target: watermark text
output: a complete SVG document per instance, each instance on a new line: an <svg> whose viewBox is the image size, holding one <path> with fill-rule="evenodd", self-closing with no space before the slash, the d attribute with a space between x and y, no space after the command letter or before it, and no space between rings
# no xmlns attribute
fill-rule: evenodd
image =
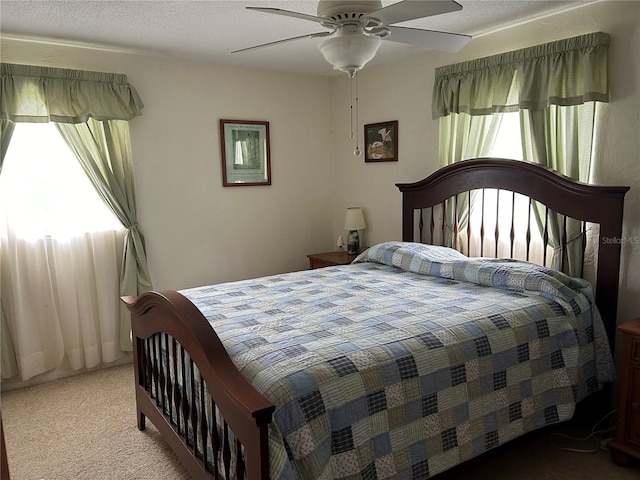
<svg viewBox="0 0 640 480"><path fill-rule="evenodd" d="M608 245L612 244L627 245L640 245L640 236L625 236L621 237L601 237L602 243Z"/></svg>

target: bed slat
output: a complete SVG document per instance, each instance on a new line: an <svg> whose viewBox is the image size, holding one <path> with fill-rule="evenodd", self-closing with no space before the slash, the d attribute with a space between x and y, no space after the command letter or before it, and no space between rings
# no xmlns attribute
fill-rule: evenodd
<svg viewBox="0 0 640 480"><path fill-rule="evenodd" d="M174 338L172 343L173 363L173 370L176 380L173 384L173 390L172 395L175 414L175 425L179 435L181 431L180 412L180 388L178 380L177 382L178 366L178 350L177 343ZM173 415L170 420L173 425Z"/></svg>
<svg viewBox="0 0 640 480"><path fill-rule="evenodd" d="M485 189L482 189L482 199L481 204L482 208L481 211L481 216L480 239L480 256L484 256L484 249L485 227L484 229L485 221Z"/></svg>
<svg viewBox="0 0 640 480"><path fill-rule="evenodd" d="M498 250L500 234L499 229L499 223L498 219L500 218L499 211L500 213L500 200L499 202L500 194L500 190L497 191L496 212L496 219L494 233L494 258L498 258Z"/></svg>
<svg viewBox="0 0 640 480"><path fill-rule="evenodd" d="M531 245L531 214L533 206L532 205L532 200L530 197L528 200L527 227L526 234L526 261L530 261Z"/></svg>
<svg viewBox="0 0 640 480"><path fill-rule="evenodd" d="M467 217L467 250L466 254L470 256L471 246L472 231L471 218L471 212L470 210L472 202L472 191L468 189L467 194L468 202L468 207L469 211Z"/></svg>
<svg viewBox="0 0 640 480"><path fill-rule="evenodd" d="M196 375L194 364L191 358L189 356L189 361L191 376L191 393L189 405L189 411L190 415L189 420L192 433L191 435L191 439L194 455L195 453L197 457L197 430L198 422L197 409L193 407L196 402L196 389L195 385L199 380Z"/></svg>
<svg viewBox="0 0 640 480"><path fill-rule="evenodd" d="M446 203L444 200L441 204L442 211L441 222L440 232L441 236L441 246L445 246L446 230L446 220L445 216L446 208Z"/></svg>
<svg viewBox="0 0 640 480"><path fill-rule="evenodd" d="M223 424L223 431L222 446L223 450L222 455L223 465L225 474L225 478L230 478L231 458L231 454L229 432L229 428L226 420Z"/></svg>
<svg viewBox="0 0 640 480"><path fill-rule="evenodd" d="M514 258L515 238L515 212L516 208L515 201L515 192L512 192L511 213L511 226L509 238L510 238L510 258Z"/></svg>
<svg viewBox="0 0 640 480"><path fill-rule="evenodd" d="M568 241L567 226L567 217L563 215L562 224L561 249L561 269L563 272L567 268L567 264L568 260L566 254Z"/></svg>
<svg viewBox="0 0 640 480"><path fill-rule="evenodd" d="M549 244L548 221L549 208L545 208L544 226L543 233L543 265L547 265L547 248Z"/></svg>
<svg viewBox="0 0 640 480"><path fill-rule="evenodd" d="M200 436L202 447L202 454L203 468L207 470L209 466L207 457L208 437L207 433L208 431L206 417L205 382L201 377L200 386Z"/></svg>
<svg viewBox="0 0 640 480"><path fill-rule="evenodd" d="M211 418L212 422L210 430L212 448L213 452L220 452L220 442L217 417L217 407L215 403L212 398L211 403L212 411ZM220 466L219 467L218 455L214 453L213 457L213 461L214 471L216 475L216 478L219 478Z"/></svg>
<svg viewBox="0 0 640 480"><path fill-rule="evenodd" d="M580 276L583 277L585 273L585 257L587 245L587 225L585 221L583 221L581 231L581 259Z"/></svg>
<svg viewBox="0 0 640 480"><path fill-rule="evenodd" d="M242 445L237 439L235 443L236 449L236 457L237 461L236 468L236 479L240 480L245 477L245 467L244 458L242 454Z"/></svg>
<svg viewBox="0 0 640 480"><path fill-rule="evenodd" d="M171 354L167 353L166 358L166 363L165 367L167 374L167 383L166 394L168 406L168 414L169 418L173 418L173 386L171 370ZM167 352L170 352L173 341L167 334L165 340Z"/></svg>
<svg viewBox="0 0 640 480"><path fill-rule="evenodd" d="M458 195L456 195L452 198L454 198L454 216L453 239L453 248L457 250L458 250L458 238L459 230L458 207Z"/></svg>

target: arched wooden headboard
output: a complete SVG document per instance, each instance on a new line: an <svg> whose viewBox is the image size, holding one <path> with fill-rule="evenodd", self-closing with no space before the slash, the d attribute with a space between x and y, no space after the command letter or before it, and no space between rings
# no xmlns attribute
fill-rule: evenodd
<svg viewBox="0 0 640 480"><path fill-rule="evenodd" d="M629 188L625 186L606 186L590 185L575 181L546 167L521 161L493 158L480 158L467 160L444 167L422 180L414 183L401 183L395 184L403 194L402 233L403 241L414 241L416 229L415 211L436 206L461 193L484 189L495 189L519 193L546 206L551 210L567 217L599 225L595 289L596 303L605 323L610 344L614 344L617 310L624 197Z"/></svg>

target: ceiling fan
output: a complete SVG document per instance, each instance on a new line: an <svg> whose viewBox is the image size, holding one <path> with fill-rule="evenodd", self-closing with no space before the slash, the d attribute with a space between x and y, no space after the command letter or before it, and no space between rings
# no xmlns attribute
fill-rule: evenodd
<svg viewBox="0 0 640 480"><path fill-rule="evenodd" d="M242 52L306 38L328 37L317 46L325 58L335 69L346 72L351 78L374 57L383 40L452 52L459 51L472 37L465 35L397 26L392 24L461 10L462 6L453 0L405 0L382 7L381 0L319 0L316 16L276 8L260 7L246 7L247 9L296 18L318 23L328 30L280 40L237 50L231 53Z"/></svg>

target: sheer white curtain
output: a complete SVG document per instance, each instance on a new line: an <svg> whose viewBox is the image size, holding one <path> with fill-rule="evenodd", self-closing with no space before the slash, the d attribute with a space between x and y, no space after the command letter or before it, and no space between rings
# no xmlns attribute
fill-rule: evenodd
<svg viewBox="0 0 640 480"><path fill-rule="evenodd" d="M50 237L33 242L20 238L8 226L2 233L1 267L3 280L2 303L6 313L9 328L13 335L13 344L21 381L57 368L77 370L115 361L125 354L119 349L118 260L123 239L123 231L109 231L88 233L84 236L61 240Z"/></svg>

